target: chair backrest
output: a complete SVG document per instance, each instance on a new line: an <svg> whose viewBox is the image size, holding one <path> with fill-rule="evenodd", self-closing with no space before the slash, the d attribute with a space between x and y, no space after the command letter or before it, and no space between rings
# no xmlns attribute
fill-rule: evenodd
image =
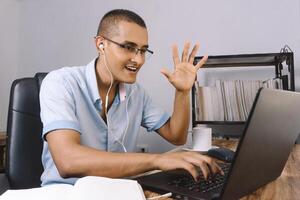
<svg viewBox="0 0 300 200"><path fill-rule="evenodd" d="M41 159L41 154L43 146L43 142L41 137L42 129L42 123L40 119L40 113L39 92L40 84L47 73L38 73L32 78L24 78L15 80L12 85L10 93L7 128L7 142L6 157L5 172L9 181L11 189L16 189L38 187L40 186L40 177L43 170Z"/></svg>

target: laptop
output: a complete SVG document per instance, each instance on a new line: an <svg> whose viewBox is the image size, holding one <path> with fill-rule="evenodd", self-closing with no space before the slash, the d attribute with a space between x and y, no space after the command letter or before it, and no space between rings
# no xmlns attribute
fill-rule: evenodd
<svg viewBox="0 0 300 200"><path fill-rule="evenodd" d="M238 145L235 155L231 164L221 164L225 171L225 176L217 175L217 184L215 179L208 181L203 180L204 186L199 183L195 183L187 172L183 170L165 171L137 178L136 180L141 184L143 188L159 193L163 193L172 192L172 198L177 199L193 200L206 199L237 199L253 192L262 186L274 180L281 175L290 153L300 132L300 93L282 90L264 89L260 89L257 94L250 113L245 125L244 130Z"/></svg>

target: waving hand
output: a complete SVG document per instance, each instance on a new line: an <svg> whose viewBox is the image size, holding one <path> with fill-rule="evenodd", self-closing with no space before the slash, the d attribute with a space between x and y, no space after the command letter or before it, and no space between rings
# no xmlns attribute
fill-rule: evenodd
<svg viewBox="0 0 300 200"><path fill-rule="evenodd" d="M189 56L189 53L190 43L186 42L184 46L184 51L183 49L181 60L180 59L178 53L178 48L176 44L172 48L174 66L174 70L175 71L171 72L167 69L161 69L161 73L165 75L168 80L177 90L178 91L185 92L189 92L193 85L196 77L197 72L204 64L208 58L208 56L204 56L196 65L193 65L194 58L199 48L199 45L197 44L193 47L192 51Z"/></svg>

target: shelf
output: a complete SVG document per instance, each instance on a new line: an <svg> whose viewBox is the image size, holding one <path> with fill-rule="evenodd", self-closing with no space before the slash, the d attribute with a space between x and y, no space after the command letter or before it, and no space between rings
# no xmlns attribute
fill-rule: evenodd
<svg viewBox="0 0 300 200"><path fill-rule="evenodd" d="M236 67L265 66L274 66L285 61L289 62L289 58L291 57L292 53L267 53L263 54L249 54L229 55L209 56L208 60L207 61L203 66L205 68L209 68L228 67ZM202 56L197 56L199 57L195 57L194 64L198 63L202 58Z"/></svg>
<svg viewBox="0 0 300 200"><path fill-rule="evenodd" d="M218 125L232 125L245 124L245 121L196 121L193 123L198 124L203 124Z"/></svg>
<svg viewBox="0 0 300 200"><path fill-rule="evenodd" d="M279 53L268 53L248 54L226 55L214 55L210 56L206 62L202 67L205 68L216 68L239 67L260 67L273 66L275 71L274 78L281 78L283 82L284 88L286 90L295 91L294 65L294 57L293 52L281 52ZM214 127L214 129L226 129L230 127L243 127L246 123L243 121L196 121L195 104L195 88L193 85L192 94L192 126L194 127L200 124L205 124ZM197 56L194 60L194 65L198 63L204 56ZM287 69L288 75L284 69Z"/></svg>

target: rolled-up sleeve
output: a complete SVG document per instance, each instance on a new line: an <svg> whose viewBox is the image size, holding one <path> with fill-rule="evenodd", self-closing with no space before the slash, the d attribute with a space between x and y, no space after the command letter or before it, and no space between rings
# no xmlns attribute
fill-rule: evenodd
<svg viewBox="0 0 300 200"><path fill-rule="evenodd" d="M154 103L150 97L145 91L144 94L144 103L143 108L144 106L143 113L142 126L146 128L148 132L154 131L159 129L161 127L169 120L170 116L168 113Z"/></svg>
<svg viewBox="0 0 300 200"><path fill-rule="evenodd" d="M69 83L63 79L63 76L57 73L49 73L45 78L42 83L40 93L41 119L43 124L43 133L42 135L45 139L45 135L51 131L61 129L71 129L75 130L80 133L81 131L79 123L77 117L76 118L75 100L72 93L71 87L69 87Z"/></svg>

